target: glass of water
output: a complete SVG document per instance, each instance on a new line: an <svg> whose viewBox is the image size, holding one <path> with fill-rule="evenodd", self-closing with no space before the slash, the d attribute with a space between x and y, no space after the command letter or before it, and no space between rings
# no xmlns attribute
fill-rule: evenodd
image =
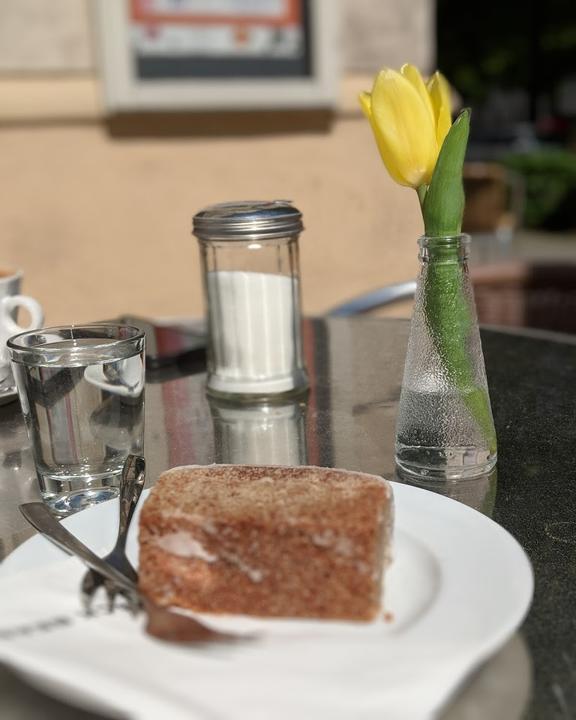
<svg viewBox="0 0 576 720"><path fill-rule="evenodd" d="M13 371L28 432L31 441L40 488L45 501L60 514L68 514L117 495L121 471L128 453L143 454L144 408L144 333L135 327L120 325L86 325L48 328L26 332L13 337L8 342Z"/></svg>

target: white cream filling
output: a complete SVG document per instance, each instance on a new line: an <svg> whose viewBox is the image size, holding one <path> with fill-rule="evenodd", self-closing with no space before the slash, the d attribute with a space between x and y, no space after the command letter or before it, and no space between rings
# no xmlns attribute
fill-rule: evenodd
<svg viewBox="0 0 576 720"><path fill-rule="evenodd" d="M196 558L204 561L208 563L212 563L222 560L235 566L242 572L247 575L252 582L258 583L263 580L264 574L262 570L249 566L235 554L223 551L218 555L211 553L195 538L190 533L183 531L176 531L155 539L154 542L160 549L175 556L185 558Z"/></svg>
<svg viewBox="0 0 576 720"><path fill-rule="evenodd" d="M205 547L189 533L182 531L178 531L163 536L155 540L156 545L165 551L176 556L188 558L193 557L203 560L206 562L211 563L218 560L218 556L214 555L207 551Z"/></svg>

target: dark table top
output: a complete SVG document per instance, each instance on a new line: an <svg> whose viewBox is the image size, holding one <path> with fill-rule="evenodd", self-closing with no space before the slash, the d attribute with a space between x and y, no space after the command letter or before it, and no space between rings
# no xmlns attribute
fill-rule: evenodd
<svg viewBox="0 0 576 720"><path fill-rule="evenodd" d="M569 720L576 707L576 539L576 386L573 380L576 364L576 338L552 334L482 329L482 338L499 448L498 467L488 476L460 483L427 485L427 489L448 495L491 516L517 538L533 562L536 582L533 606L520 632L472 677L443 715L444 720L473 717ZM395 419L408 332L407 321L367 318L306 320L304 330L306 359L312 383L308 399L277 406L272 412L252 407L230 407L205 398L204 375L184 366L149 375L146 393L146 454L149 485L166 468L182 464L222 462L325 465L375 473L394 480ZM18 513L17 504L38 496L32 461L18 402L0 407L0 559L33 534ZM64 704L31 687L9 669L0 667L0 716L9 720L102 717Z"/></svg>

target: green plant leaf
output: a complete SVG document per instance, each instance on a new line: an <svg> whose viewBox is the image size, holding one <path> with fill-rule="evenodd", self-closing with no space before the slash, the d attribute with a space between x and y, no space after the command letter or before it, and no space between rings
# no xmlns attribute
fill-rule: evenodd
<svg viewBox="0 0 576 720"><path fill-rule="evenodd" d="M431 181L422 208L426 234L430 237L444 237L460 234L465 201L462 180L462 171L466 150L469 132L470 118L470 109L462 111L451 127L443 143Z"/></svg>
<svg viewBox="0 0 576 720"><path fill-rule="evenodd" d="M564 230L576 227L576 155L568 150L550 150L539 148L533 151L504 156L501 160L502 164L512 173L511 178L514 184L519 184L525 194L525 202L522 221L527 227L542 228L552 230Z"/></svg>
<svg viewBox="0 0 576 720"><path fill-rule="evenodd" d="M475 320L471 315L463 286L463 274L458 249L446 247L442 253L442 261L438 260L429 263L424 290L424 310L434 345L442 361L447 377L460 394L463 402L478 425L488 444L491 452L496 452L496 439L489 398L484 389L476 385L469 355L467 349L469 334L473 331Z"/></svg>

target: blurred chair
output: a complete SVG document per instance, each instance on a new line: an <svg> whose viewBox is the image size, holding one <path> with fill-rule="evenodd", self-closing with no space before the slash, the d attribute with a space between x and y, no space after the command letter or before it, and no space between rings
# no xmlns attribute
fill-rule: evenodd
<svg viewBox="0 0 576 720"><path fill-rule="evenodd" d="M576 334L576 264L557 264L517 261L475 268L471 273L479 321L484 324L501 326L534 328ZM331 309L327 315L343 317L367 313L413 296L416 288L416 281L408 281L379 289L349 300Z"/></svg>
<svg viewBox="0 0 576 720"><path fill-rule="evenodd" d="M387 306L395 303L413 298L416 290L416 281L408 281L389 285L365 294L361 295L335 307L328 312L328 315L344 317L367 313L373 310Z"/></svg>

